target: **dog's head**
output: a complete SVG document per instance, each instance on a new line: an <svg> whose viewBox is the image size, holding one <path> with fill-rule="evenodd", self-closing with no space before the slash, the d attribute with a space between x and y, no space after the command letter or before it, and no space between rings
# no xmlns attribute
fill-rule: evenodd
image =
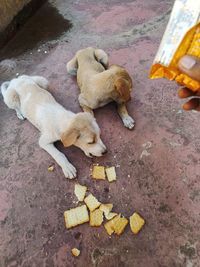
<svg viewBox="0 0 200 267"><path fill-rule="evenodd" d="M115 77L114 84L115 89L118 94L118 95L122 102L126 102L130 100L131 96L131 92L133 85L132 80L127 71L123 68L119 66L115 65L113 65L113 68L117 68L120 70L116 73Z"/></svg>
<svg viewBox="0 0 200 267"><path fill-rule="evenodd" d="M101 49L96 49L91 47L87 47L89 48L82 49L78 51L75 55L67 64L67 69L68 73L72 75L76 75L77 73L78 68L79 64L79 58L83 58L87 59L88 57L92 58L96 61L103 65L103 66L106 70L108 66L108 55Z"/></svg>
<svg viewBox="0 0 200 267"><path fill-rule="evenodd" d="M100 130L97 123L96 122L95 118L89 113L85 112L81 112L81 113L76 114L72 121L70 125L62 135L61 140L64 146L67 147L74 145L84 151L84 152L88 157L97 156L101 156L106 153L106 148L102 141L100 137Z"/></svg>

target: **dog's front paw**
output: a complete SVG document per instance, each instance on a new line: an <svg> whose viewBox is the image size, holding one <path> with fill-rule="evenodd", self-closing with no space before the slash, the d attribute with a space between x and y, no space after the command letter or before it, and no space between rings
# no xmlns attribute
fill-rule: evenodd
<svg viewBox="0 0 200 267"><path fill-rule="evenodd" d="M62 168L64 174L66 178L72 179L76 177L76 173L77 173L76 169L71 163L67 163L67 164L66 166Z"/></svg>
<svg viewBox="0 0 200 267"><path fill-rule="evenodd" d="M133 118L129 116L127 116L123 118L123 123L126 128L130 129L130 130L134 128L135 124L135 122Z"/></svg>

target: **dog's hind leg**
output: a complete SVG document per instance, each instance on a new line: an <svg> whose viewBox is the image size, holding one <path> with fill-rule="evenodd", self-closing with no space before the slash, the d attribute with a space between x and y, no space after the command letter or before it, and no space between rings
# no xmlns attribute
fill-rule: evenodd
<svg viewBox="0 0 200 267"><path fill-rule="evenodd" d="M1 90L5 104L11 109L14 109L16 112L18 118L22 120L24 120L24 117L21 112L20 107L20 99L18 93L11 87L9 87L10 82L4 82L1 86Z"/></svg>
<svg viewBox="0 0 200 267"><path fill-rule="evenodd" d="M135 121L134 120L128 113L125 103L121 103L123 104L118 104L117 111L118 109L118 113L123 122L124 126L129 129L133 129L135 125Z"/></svg>

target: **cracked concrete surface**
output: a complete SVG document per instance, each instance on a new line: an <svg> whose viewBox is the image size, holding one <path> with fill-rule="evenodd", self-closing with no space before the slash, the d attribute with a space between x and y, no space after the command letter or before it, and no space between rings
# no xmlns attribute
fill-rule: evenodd
<svg viewBox="0 0 200 267"><path fill-rule="evenodd" d="M40 149L38 144L39 132L27 121L19 121L14 112L6 107L1 98L0 105L1 116L0 123L0 148L1 152L0 167L0 267L34 266L57 267L85 266L112 267L144 267L198 267L200 260L200 181L200 135L199 113L181 111L181 102L177 97L177 84L164 80L148 80L148 73L166 25L173 2L156 0L148 1L141 0L129 1L107 0L99 1L91 0L77 1L58 0L47 3L32 17L15 37L0 53L3 60L0 65L1 82L23 73L44 75L50 82L50 91L61 104L75 112L81 111L77 99L79 91L75 80L66 74L66 63L78 49L89 46L97 46L109 53L110 63L116 63L126 67L134 81L134 88L128 108L137 123L133 132L124 128L112 103L94 112L102 131L102 137L110 152L106 156L96 159L86 158L80 150L73 147L65 150L58 141L57 147L65 153L78 170L78 181L88 186L89 190L102 202L113 202L115 212L121 212L127 217L137 210L146 220L145 228L135 237L128 227L122 236L109 238L103 227L93 228L85 224L70 230L65 230L63 212L67 209L75 206L76 197L73 192L75 181L66 180L60 168L55 164L55 171L50 173L46 169L54 162L48 154ZM109 185L106 181L94 182L89 176L92 163L98 163L116 167L118 181ZM81 255L77 258L73 258L70 251L74 247L81 249Z"/></svg>

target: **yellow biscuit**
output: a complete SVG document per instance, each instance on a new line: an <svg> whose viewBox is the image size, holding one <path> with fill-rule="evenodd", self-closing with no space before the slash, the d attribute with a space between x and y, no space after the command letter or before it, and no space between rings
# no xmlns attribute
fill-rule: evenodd
<svg viewBox="0 0 200 267"><path fill-rule="evenodd" d="M111 235L114 231L114 226L119 219L121 215L120 214L116 216L111 220L105 223L104 226L108 234Z"/></svg>
<svg viewBox="0 0 200 267"><path fill-rule="evenodd" d="M113 204L109 203L107 204L101 204L100 206L100 210L102 210L106 219L109 220L113 219L117 214L118 213L112 212L111 211L113 207Z"/></svg>
<svg viewBox="0 0 200 267"><path fill-rule="evenodd" d="M101 203L91 194L89 194L84 200L84 201L91 212L92 211L93 211L101 205Z"/></svg>
<svg viewBox="0 0 200 267"><path fill-rule="evenodd" d="M116 174L115 167L110 167L106 168L106 174L109 182L115 181L117 179Z"/></svg>
<svg viewBox="0 0 200 267"><path fill-rule="evenodd" d="M66 225L66 228L70 228L84 223L89 221L89 216L88 211L86 205L82 205L82 206L68 210L64 212L64 216Z"/></svg>
<svg viewBox="0 0 200 267"><path fill-rule="evenodd" d="M94 165L93 168L92 173L92 177L95 179L100 179L105 180L106 176L105 175L105 168L104 166L100 166Z"/></svg>
<svg viewBox="0 0 200 267"><path fill-rule="evenodd" d="M113 207L113 204L109 203L110 204L101 204L100 206L100 210L103 211L103 212L105 216L109 214Z"/></svg>
<svg viewBox="0 0 200 267"><path fill-rule="evenodd" d="M130 226L133 233L136 234L139 232L145 223L144 219L137 213L135 212L130 218Z"/></svg>
<svg viewBox="0 0 200 267"><path fill-rule="evenodd" d="M125 217L121 217L123 218L119 218L116 222L113 227L114 228L114 232L118 235L122 234L124 232L126 225L127 227L128 221Z"/></svg>
<svg viewBox="0 0 200 267"><path fill-rule="evenodd" d="M91 212L90 213L90 226L100 226L102 224L103 220L103 211L99 210L101 209L97 209Z"/></svg>
<svg viewBox="0 0 200 267"><path fill-rule="evenodd" d="M118 213L112 212L111 212L107 214L106 213L105 218L108 220L110 220L114 218L117 214Z"/></svg>
<svg viewBox="0 0 200 267"><path fill-rule="evenodd" d="M108 234L111 235L112 233L116 233L118 235L122 234L125 229L126 225L127 227L128 221L125 217L121 217L121 214L120 214L116 216L112 219L113 220L108 221L104 226Z"/></svg>
<svg viewBox="0 0 200 267"><path fill-rule="evenodd" d="M83 201L84 200L87 189L87 187L85 186L83 186L79 184L75 184L75 188L74 192L79 201Z"/></svg>

